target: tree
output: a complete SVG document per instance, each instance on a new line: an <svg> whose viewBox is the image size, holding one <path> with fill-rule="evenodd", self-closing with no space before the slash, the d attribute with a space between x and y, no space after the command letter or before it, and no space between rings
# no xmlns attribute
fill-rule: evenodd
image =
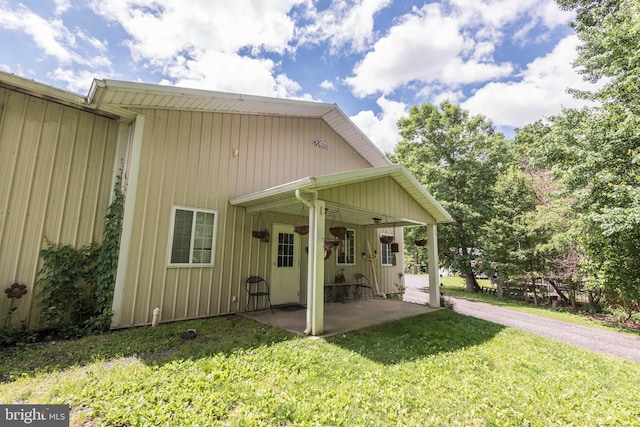
<svg viewBox="0 0 640 427"><path fill-rule="evenodd" d="M485 242L483 246L483 264L490 263L491 269L506 277L520 277L531 283L541 276L540 269L536 261L536 247L542 235L533 227L537 200L531 179L526 177L524 173L517 166L512 166L504 173L498 176L493 187L493 195L495 199L494 215L484 225Z"/></svg>
<svg viewBox="0 0 640 427"><path fill-rule="evenodd" d="M479 289L475 276L475 261L481 256L485 230L484 226L493 216L495 208L494 203L493 186L497 178L512 162L512 153L503 135L495 130L493 124L482 116L470 117L468 112L446 101L437 106L429 104L412 107L408 117L401 119L398 123L403 140L398 143L392 156L394 161L404 164L416 177L443 205L453 217L455 223L439 226L439 246L443 265L464 275L467 291L473 292Z"/></svg>
<svg viewBox="0 0 640 427"><path fill-rule="evenodd" d="M530 179L536 200L535 210L525 212L525 222L530 244L528 265L520 272L532 281L537 277L543 277L549 281L564 302L577 309L576 292L584 287L582 265L586 258L586 254L580 238L584 231L584 224L579 211L575 209L575 199L571 193L565 191L566 181L573 179L573 175L558 173L552 167L564 162L573 162L571 149L576 143L572 127L584 117L584 112L566 111L564 116L551 118L551 124L546 124L538 121L518 130L514 140L514 148L517 153L521 170ZM560 119L565 120L564 126L557 126ZM558 144L552 142L558 139L565 142Z"/></svg>
<svg viewBox="0 0 640 427"><path fill-rule="evenodd" d="M640 3L630 0L558 0L560 6L577 11L577 20L572 24L582 42L575 65L588 80L604 82L603 88L591 93L580 92L576 95L599 101L598 107L578 111L568 110L559 116L552 118L551 130L545 137L541 157L554 167L566 192L571 194L575 202L573 207L583 222L581 242L585 252L585 270L589 275L587 282L616 294L625 307L635 307L640 296L640 272L638 254L638 240L640 233L640 86L638 79L640 72Z"/></svg>

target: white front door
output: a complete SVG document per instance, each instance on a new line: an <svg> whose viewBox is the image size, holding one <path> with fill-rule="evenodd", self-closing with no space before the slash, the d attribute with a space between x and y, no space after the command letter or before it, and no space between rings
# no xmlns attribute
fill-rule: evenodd
<svg viewBox="0 0 640 427"><path fill-rule="evenodd" d="M274 224L272 236L272 262L271 291L271 305L293 304L297 304L299 300L300 268L300 236L293 231L293 225Z"/></svg>

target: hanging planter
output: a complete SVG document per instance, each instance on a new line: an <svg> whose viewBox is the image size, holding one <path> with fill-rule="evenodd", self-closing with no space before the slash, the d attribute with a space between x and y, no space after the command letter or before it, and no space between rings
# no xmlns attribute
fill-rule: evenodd
<svg viewBox="0 0 640 427"><path fill-rule="evenodd" d="M390 235L383 235L381 236L380 237L380 242L384 244L389 244L393 242L394 240L394 236Z"/></svg>
<svg viewBox="0 0 640 427"><path fill-rule="evenodd" d="M270 233L265 229L263 231L261 224L261 212L258 217L258 225L257 229L252 231L252 235L254 238L258 238L262 242L269 242L270 237Z"/></svg>
<svg viewBox="0 0 640 427"><path fill-rule="evenodd" d="M329 230L332 235L337 238L342 239L346 236L347 228L345 227L331 227Z"/></svg>
<svg viewBox="0 0 640 427"><path fill-rule="evenodd" d="M265 237L266 234L268 234L268 232L263 230L253 230L252 232L252 236L255 238L261 239Z"/></svg>
<svg viewBox="0 0 640 427"><path fill-rule="evenodd" d="M294 232L295 232L300 235L307 235L309 232L309 226L307 225L299 225L294 227Z"/></svg>
<svg viewBox="0 0 640 427"><path fill-rule="evenodd" d="M294 227L294 232L300 235L307 235L309 232L309 226L302 223L306 222L304 214L304 206L302 206L301 209L300 213L296 222L296 224Z"/></svg>
<svg viewBox="0 0 640 427"><path fill-rule="evenodd" d="M415 239L414 242L416 246L426 246L427 242L427 239Z"/></svg>
<svg viewBox="0 0 640 427"><path fill-rule="evenodd" d="M270 240L270 234L268 231L264 230L254 230L253 232L252 230L252 235L254 238L258 238L262 242L269 242Z"/></svg>
<svg viewBox="0 0 640 427"><path fill-rule="evenodd" d="M340 240L337 240L333 241L325 241L324 244L324 248L326 249L333 250L337 248L341 245L342 241Z"/></svg>
<svg viewBox="0 0 640 427"><path fill-rule="evenodd" d="M344 239L347 232L347 228L341 225L342 221L341 220L341 216L339 210L336 210L333 216L332 225L329 229L329 232L335 237L339 239Z"/></svg>
<svg viewBox="0 0 640 427"><path fill-rule="evenodd" d="M326 261L331 255L333 250L325 248L324 251L324 260ZM305 249L305 250L308 254L309 247L308 249L308 245Z"/></svg>

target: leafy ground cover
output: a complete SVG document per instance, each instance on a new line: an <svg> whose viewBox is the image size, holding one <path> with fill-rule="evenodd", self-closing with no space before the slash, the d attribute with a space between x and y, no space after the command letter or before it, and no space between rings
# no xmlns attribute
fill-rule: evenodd
<svg viewBox="0 0 640 427"><path fill-rule="evenodd" d="M8 380L0 385L1 403L69 403L72 409L72 425L144 426L281 425L383 426L462 425L469 426L640 425L640 383L628 379L640 377L640 365L575 348L523 332L457 314L449 309L325 339L309 339L289 334L239 316L224 317L133 329L67 342L31 345L19 350L3 350L0 354L0 371ZM196 339L183 340L179 334L189 328L197 329Z"/></svg>
<svg viewBox="0 0 640 427"><path fill-rule="evenodd" d="M538 315L554 319L587 326L604 328L616 331L640 335L640 316L636 315L628 321L622 321L626 316L623 312L617 313L613 312L609 313L594 313L587 311L579 311L576 313L571 313L568 309L560 307L556 309L552 309L544 307L537 307L531 304L527 304L522 301L498 297L481 293L470 293L466 292L463 278L454 276L442 276L442 293L446 295L465 298L505 307L520 311ZM478 279L480 286L490 286L488 280Z"/></svg>

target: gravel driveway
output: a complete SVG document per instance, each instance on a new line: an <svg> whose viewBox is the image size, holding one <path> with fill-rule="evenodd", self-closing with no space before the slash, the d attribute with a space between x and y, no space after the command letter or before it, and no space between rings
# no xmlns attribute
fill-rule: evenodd
<svg viewBox="0 0 640 427"><path fill-rule="evenodd" d="M447 299L453 303L454 311L502 325L519 329L579 347L589 349L599 353L612 355L640 363L640 337L569 323L475 301L468 300L463 298L447 297ZM406 291L404 299L412 302L423 303L428 301L428 291L426 287L426 276L414 276L406 275L405 280Z"/></svg>

